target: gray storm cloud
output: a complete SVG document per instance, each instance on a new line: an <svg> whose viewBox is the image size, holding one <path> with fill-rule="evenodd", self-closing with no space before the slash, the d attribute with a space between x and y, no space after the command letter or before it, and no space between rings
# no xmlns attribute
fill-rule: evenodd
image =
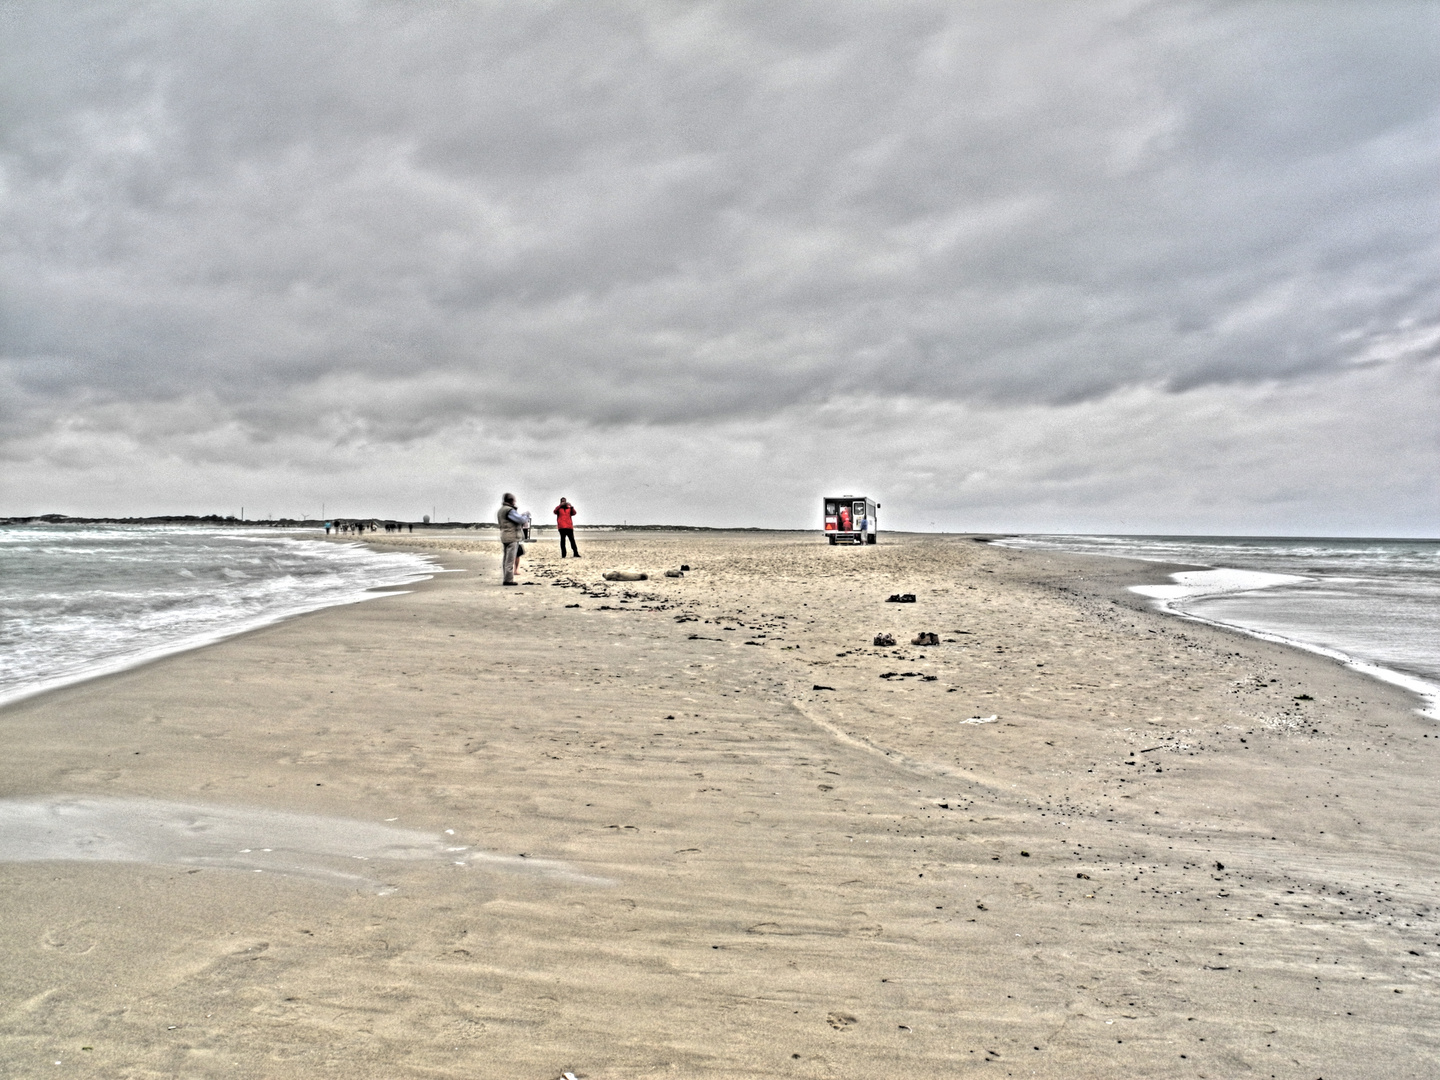
<svg viewBox="0 0 1440 1080"><path fill-rule="evenodd" d="M240 462L301 431L321 445L403 444L503 416L602 426L724 424L859 398L1057 409L1146 387L1177 396L1209 386L1299 382L1368 365L1433 364L1440 335L1435 180L1440 159L1440 16L1433 4L425 4L10 4L0 8L4 121L0 128L0 456L60 454L57 432L122 432L137 445L229 430L204 452Z"/></svg>

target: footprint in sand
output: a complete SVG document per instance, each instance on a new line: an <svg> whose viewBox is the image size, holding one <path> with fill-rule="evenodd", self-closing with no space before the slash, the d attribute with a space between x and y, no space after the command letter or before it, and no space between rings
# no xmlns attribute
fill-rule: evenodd
<svg viewBox="0 0 1440 1080"><path fill-rule="evenodd" d="M76 955L88 954L98 944L98 938L88 932L87 928L83 925L48 927L40 940L45 948Z"/></svg>

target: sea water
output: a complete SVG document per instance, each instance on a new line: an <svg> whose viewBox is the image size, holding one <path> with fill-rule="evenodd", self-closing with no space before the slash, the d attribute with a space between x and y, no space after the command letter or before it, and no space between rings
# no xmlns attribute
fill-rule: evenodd
<svg viewBox="0 0 1440 1080"><path fill-rule="evenodd" d="M408 552L376 552L361 545L277 534L270 529L97 525L17 525L0 527L0 703L234 635L299 613L386 595L370 590L392 588L423 580L439 570L428 557Z"/></svg>
<svg viewBox="0 0 1440 1080"><path fill-rule="evenodd" d="M1123 557L1195 567L1171 574L1173 584L1132 587L1167 612L1241 630L1334 657L1373 676L1407 687L1424 698L1426 714L1440 718L1440 541L1429 540L1036 535L998 541L1004 545Z"/></svg>

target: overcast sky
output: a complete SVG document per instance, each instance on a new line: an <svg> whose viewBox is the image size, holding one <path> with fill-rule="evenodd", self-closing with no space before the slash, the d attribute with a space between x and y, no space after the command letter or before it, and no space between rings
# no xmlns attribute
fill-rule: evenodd
<svg viewBox="0 0 1440 1080"><path fill-rule="evenodd" d="M562 493L581 507L580 521L815 527L821 494L871 494L892 528L1440 536L1440 5L1432 2L703 3L13 2L0 3L0 514L223 512L490 518L504 489L545 519Z"/></svg>

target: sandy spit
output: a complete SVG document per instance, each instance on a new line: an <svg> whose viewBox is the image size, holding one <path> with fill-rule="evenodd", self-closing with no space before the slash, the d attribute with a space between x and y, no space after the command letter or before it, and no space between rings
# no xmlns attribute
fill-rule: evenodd
<svg viewBox="0 0 1440 1080"><path fill-rule="evenodd" d="M433 535L374 542L431 551L453 570L400 596L314 614L0 710L0 1063L14 1077L744 1077L1419 1077L1439 1075L1440 731L1401 693L1316 656L1152 613L1124 585L1165 579L1163 566L1006 550L961 538L887 535L878 547L831 548L806 535L581 534L583 559L560 561L547 539L530 547L519 589L501 589L494 540ZM645 570L647 582L602 582L606 569Z"/></svg>

